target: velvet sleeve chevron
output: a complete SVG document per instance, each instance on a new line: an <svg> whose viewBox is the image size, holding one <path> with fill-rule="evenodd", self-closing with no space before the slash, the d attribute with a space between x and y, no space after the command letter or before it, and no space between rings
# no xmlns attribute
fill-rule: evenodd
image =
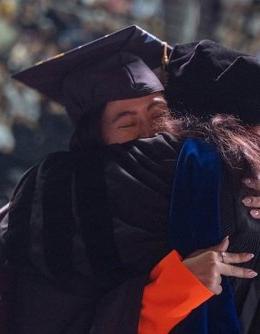
<svg viewBox="0 0 260 334"><path fill-rule="evenodd" d="M50 155L34 168L15 193L11 205L9 215L9 226L6 238L8 257L10 263L23 265L29 261L43 274L50 278L70 276L70 281L72 273L79 272L88 276L93 271L97 284L106 290L119 282L122 273L121 266L113 240L112 219L106 201L106 193L102 159L102 152L91 152L90 158L85 154L66 152L57 152ZM106 278L106 287L103 286L104 274Z"/></svg>

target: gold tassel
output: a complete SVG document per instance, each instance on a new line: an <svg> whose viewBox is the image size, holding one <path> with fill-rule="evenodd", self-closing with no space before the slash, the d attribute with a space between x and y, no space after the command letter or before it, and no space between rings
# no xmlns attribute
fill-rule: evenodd
<svg viewBox="0 0 260 334"><path fill-rule="evenodd" d="M161 61L163 69L165 70L167 66L169 63L168 50L168 46L167 42L162 42L163 46L163 55Z"/></svg>
<svg viewBox="0 0 260 334"><path fill-rule="evenodd" d="M161 76L161 80L164 86L166 86L168 81L168 76L167 67L169 63L168 50L168 46L167 42L163 42L163 54L161 60L162 67Z"/></svg>

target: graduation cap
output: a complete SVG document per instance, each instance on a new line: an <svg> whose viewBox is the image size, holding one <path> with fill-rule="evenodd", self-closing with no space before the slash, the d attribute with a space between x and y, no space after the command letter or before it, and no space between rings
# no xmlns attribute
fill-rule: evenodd
<svg viewBox="0 0 260 334"><path fill-rule="evenodd" d="M133 98L164 90L164 87L153 71L163 63L167 63L167 56L171 49L167 44L144 30L137 26L133 25L63 53L41 62L14 75L13 78L37 90L51 99L65 106L72 120L77 123L83 114L92 110L110 101L128 98Z"/></svg>
<svg viewBox="0 0 260 334"><path fill-rule="evenodd" d="M169 74L169 80L166 88L166 92L168 103L174 110L182 115L186 112L191 113L202 118L206 119L215 114L231 114L238 117L247 124L253 125L260 124L260 97L259 93L260 85L260 63L257 58L225 47L218 43L208 40L201 40L203 41L184 44L177 44L174 48L171 54L168 68Z"/></svg>

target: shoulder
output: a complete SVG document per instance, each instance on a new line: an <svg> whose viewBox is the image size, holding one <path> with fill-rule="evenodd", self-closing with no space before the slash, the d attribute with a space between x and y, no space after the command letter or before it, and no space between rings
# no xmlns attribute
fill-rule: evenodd
<svg viewBox="0 0 260 334"><path fill-rule="evenodd" d="M14 201L14 199L29 191L33 191L33 190L38 179L43 175L48 174L48 177L52 175L56 177L61 174L65 171L71 169L74 163L75 159L74 155L69 152L57 151L59 152L54 152L49 154L43 158L34 165L27 169L21 177L19 181L16 185L14 189L11 197L10 204Z"/></svg>
<svg viewBox="0 0 260 334"><path fill-rule="evenodd" d="M139 153L148 158L157 161L168 159L176 159L180 150L181 146L181 142L175 137L171 134L167 132L162 132L153 137L136 139L123 144L115 144L107 146L107 151L110 156L114 157L118 154L130 154L138 151Z"/></svg>

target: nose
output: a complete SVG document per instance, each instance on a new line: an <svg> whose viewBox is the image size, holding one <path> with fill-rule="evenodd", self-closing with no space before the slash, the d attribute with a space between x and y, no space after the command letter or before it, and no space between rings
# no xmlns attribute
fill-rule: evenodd
<svg viewBox="0 0 260 334"><path fill-rule="evenodd" d="M147 118L146 120L145 120L140 124L139 129L139 137L142 138L146 138L151 137L155 135L155 132L151 123Z"/></svg>

